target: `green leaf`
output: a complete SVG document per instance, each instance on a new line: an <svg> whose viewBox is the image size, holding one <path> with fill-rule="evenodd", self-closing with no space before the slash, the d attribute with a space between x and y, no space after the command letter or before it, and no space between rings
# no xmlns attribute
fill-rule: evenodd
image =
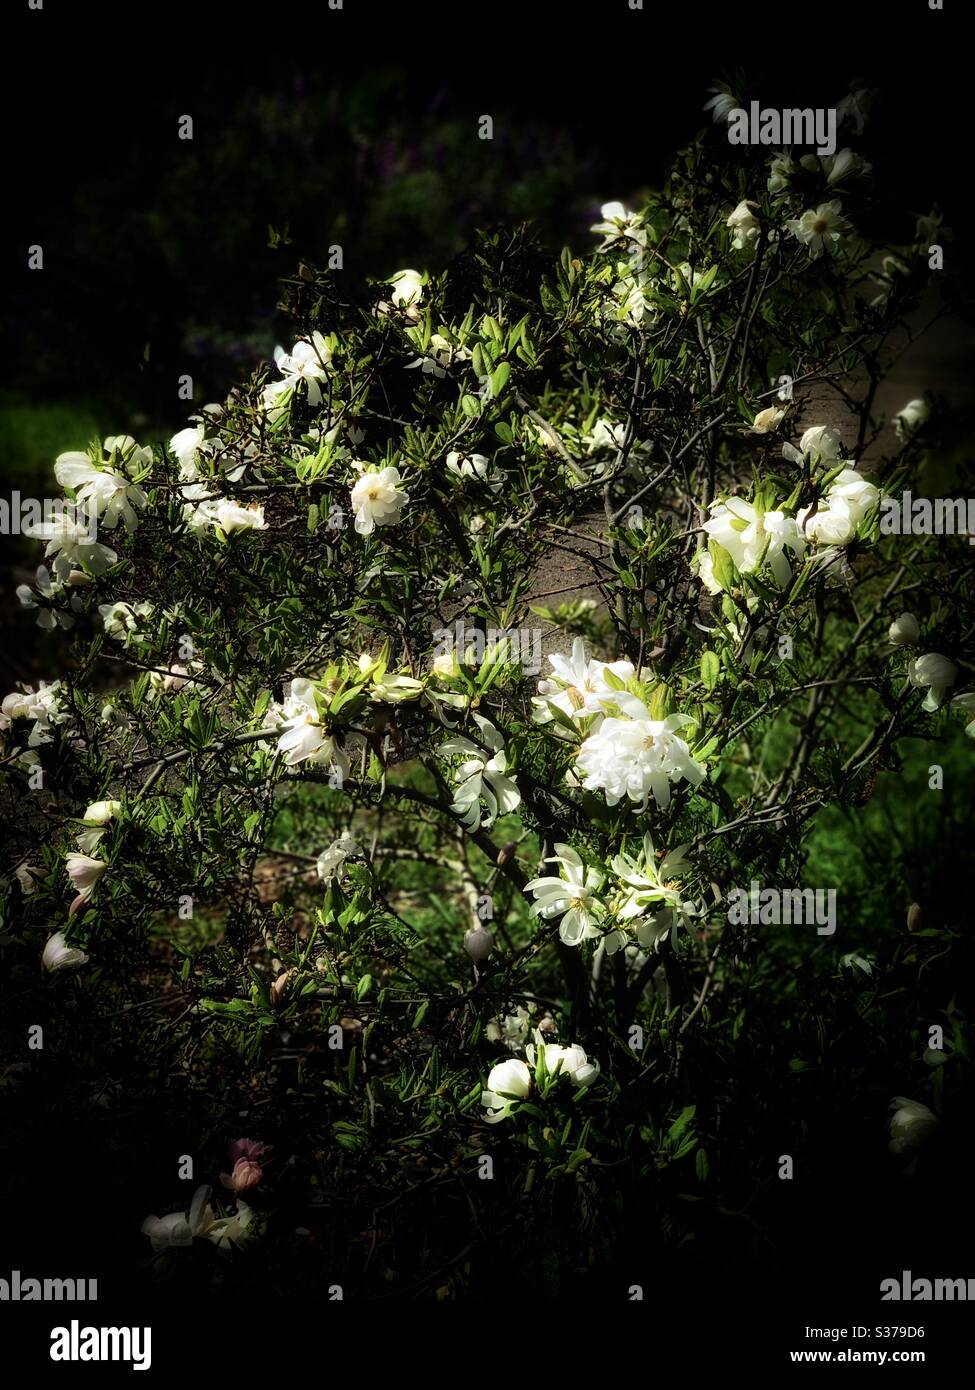
<svg viewBox="0 0 975 1390"><path fill-rule="evenodd" d="M720 676L721 664L717 653L709 648L701 653L700 663L701 677L706 689L710 691L714 689Z"/></svg>
<svg viewBox="0 0 975 1390"><path fill-rule="evenodd" d="M696 1113L696 1105L690 1105L684 1109L668 1130L668 1137L673 1143L684 1133Z"/></svg>
<svg viewBox="0 0 975 1390"><path fill-rule="evenodd" d="M497 366L491 375L490 381L492 396L494 399L498 399L503 391L511 375L511 368L509 363L504 361Z"/></svg>

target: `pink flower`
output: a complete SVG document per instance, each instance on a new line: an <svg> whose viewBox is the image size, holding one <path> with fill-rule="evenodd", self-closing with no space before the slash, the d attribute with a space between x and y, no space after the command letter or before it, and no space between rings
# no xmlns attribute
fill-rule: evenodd
<svg viewBox="0 0 975 1390"><path fill-rule="evenodd" d="M241 1138L231 1142L228 1150L230 1161L234 1163L241 1158L259 1160L266 1151L266 1145L260 1142L250 1140L245 1138Z"/></svg>
<svg viewBox="0 0 975 1390"><path fill-rule="evenodd" d="M263 1172L260 1160L266 1151L266 1145L261 1142L241 1138L230 1142L228 1149L228 1156L233 1166L231 1174L221 1173L221 1181L224 1186L237 1194L248 1191L261 1181Z"/></svg>
<svg viewBox="0 0 975 1390"><path fill-rule="evenodd" d="M262 1177L262 1167L255 1159L241 1157L235 1162L232 1174L220 1173L221 1183L236 1194L247 1191L259 1183Z"/></svg>

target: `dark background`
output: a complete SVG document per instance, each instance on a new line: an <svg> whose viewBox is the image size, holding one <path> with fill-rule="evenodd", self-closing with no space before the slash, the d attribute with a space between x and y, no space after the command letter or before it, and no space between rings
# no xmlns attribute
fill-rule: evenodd
<svg viewBox="0 0 975 1390"><path fill-rule="evenodd" d="M0 467L11 485L24 486L64 448L83 446L90 434L130 431L144 443L180 428L191 408L175 396L179 373L194 374L197 407L252 370L288 332L277 311L279 278L343 245L346 274L383 276L406 266L439 269L462 250L475 227L532 216L545 245L589 247L600 202L632 199L662 177L675 151L708 121L701 111L711 80L746 75L739 90L769 106L833 106L857 77L881 89L882 105L861 142L889 202L922 214L939 202L955 232L954 256L965 259L970 175L970 58L960 3L932 13L925 0L857 9L850 3L663 6L631 12L624 0L595 3L374 3L282 5L46 2L42 13L6 6L4 292ZM817 1146L836 1149L836 1182L795 1187L790 1233L774 1256L742 1240L740 1262L705 1249L679 1254L658 1287L668 1326L683 1316L736 1365L788 1326L788 1345L807 1321L877 1320L875 1272L899 1274L906 1244L915 1249L919 1274L975 1276L961 1172L915 1188L892 1171L880 1146L874 1166L852 1171L844 1163L844 1137L820 1114ZM1 1273L101 1274L103 1308L121 1307L145 1201L148 1174L119 1161L128 1146L145 1151L146 1135L64 1132L58 1124L56 1061L48 1113L37 1113L34 1142L3 1153ZM637 1227L631 1247L620 1251L620 1284L645 1276ZM27 246L44 246L45 271L26 271ZM902 1323L922 1320L912 1305L882 1305ZM495 141L476 140L477 118L494 116ZM495 1292L515 1277L498 1251ZM175 136L182 114L195 118L192 143ZM76 1306L65 1314L103 1322L102 1311ZM185 1315L185 1336L200 1328L200 1308ZM285 244L269 248L269 225L288 235ZM638 1313L641 1327L655 1315L652 1302ZM158 1135L168 1163L173 1136ZM240 1325L225 1335L239 1351ZM255 1307L271 1296L254 1288Z"/></svg>

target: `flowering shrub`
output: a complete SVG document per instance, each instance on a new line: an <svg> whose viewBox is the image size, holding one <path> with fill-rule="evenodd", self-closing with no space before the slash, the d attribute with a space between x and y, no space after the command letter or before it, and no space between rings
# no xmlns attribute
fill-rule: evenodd
<svg viewBox="0 0 975 1390"><path fill-rule="evenodd" d="M215 1215L208 1187L145 1195L178 1208L142 1227L160 1258L202 1236L228 1253L258 1238L299 1243L313 1235L303 1195L316 1191L321 1277L358 1276L361 1231L395 1272L420 1226L448 1246L450 1224L476 1208L487 1229L513 1232L530 1200L533 1221L573 1214L562 1235L576 1260L610 1240L622 1183L673 1230L682 1194L693 1188L717 1211L738 1182L744 1119L728 1113L747 1095L752 1165L768 1170L782 1146L761 1125L789 1110L793 1072L821 1068L857 997L893 949L902 970L953 938L906 937L892 905L888 942L863 941L856 902L842 899L835 951L811 926L729 921L726 898L737 885L800 889L817 814L865 804L880 772L901 769L903 740L956 740L975 705L965 573L949 543L881 531L880 499L914 481L945 412L919 397L889 431L873 409L891 334L928 280L929 220L907 244L868 238L869 170L856 155L731 159L727 145L702 138L682 154L666 187L639 211L606 204L592 255L548 263L525 229L482 237L467 262L439 278L406 269L373 286L307 270L288 285L295 340L220 403L204 406L163 448L119 435L55 462L57 483L97 520L97 539L73 520L35 526L46 566L19 597L48 633L50 680L2 700L4 798L15 855L3 897L5 978L20 982L29 1017L71 1017L93 1076L111 1075L119 1012L128 1009L124 1041L148 1077L175 1077L167 1104L204 1117L192 1146L260 1102L263 1140L237 1140L221 1177L229 1208ZM900 1101L893 1148L904 1153L932 1129L922 1102ZM587 568L588 597L543 583L568 552ZM909 1055L925 1017L921 998L890 1015ZM544 630L545 669L530 675L512 634ZM505 1217L473 1175L483 1161L511 1199ZM840 426L816 414L831 384L850 406ZM939 1109L953 1082L938 1068L928 1098ZM885 1095L872 1116L882 1152ZM437 1287L470 1275L461 1259ZM769 1071L758 1100L748 1076Z"/></svg>

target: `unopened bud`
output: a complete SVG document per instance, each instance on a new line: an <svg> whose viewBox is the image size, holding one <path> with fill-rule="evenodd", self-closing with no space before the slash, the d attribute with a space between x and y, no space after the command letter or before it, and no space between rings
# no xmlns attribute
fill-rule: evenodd
<svg viewBox="0 0 975 1390"><path fill-rule="evenodd" d="M906 923L908 931L915 931L919 930L922 924L923 913L919 903L913 902L908 909Z"/></svg>
<svg viewBox="0 0 975 1390"><path fill-rule="evenodd" d="M494 948L494 942L492 933L482 925L471 927L466 933L464 939L464 949L473 961L481 961L486 959Z"/></svg>
<svg viewBox="0 0 975 1390"><path fill-rule="evenodd" d="M496 861L498 867L502 867L512 859L517 847L517 842L513 841L509 841L499 850Z"/></svg>
<svg viewBox="0 0 975 1390"><path fill-rule="evenodd" d="M67 584L72 587L85 587L90 586L93 582L92 578L82 570L71 569L67 577Z"/></svg>

